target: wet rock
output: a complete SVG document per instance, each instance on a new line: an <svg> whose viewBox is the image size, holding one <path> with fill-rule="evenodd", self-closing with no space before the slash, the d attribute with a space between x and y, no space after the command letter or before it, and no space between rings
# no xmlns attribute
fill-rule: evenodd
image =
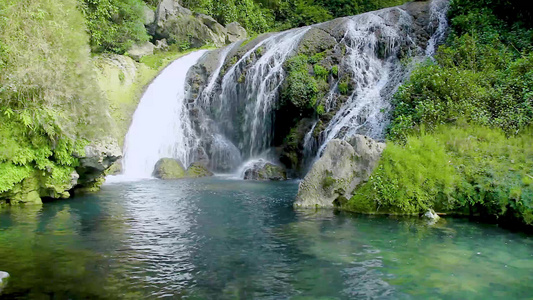
<svg viewBox="0 0 533 300"><path fill-rule="evenodd" d="M350 142L334 139L329 142L322 156L312 167L310 171L300 184L297 198L294 205L297 207L332 207L341 205L352 197L354 190L362 183L368 179L378 162L385 145L365 136L357 135L348 141Z"/></svg>
<svg viewBox="0 0 533 300"><path fill-rule="evenodd" d="M1 271L0 272L0 295L2 291L7 285L8 281L10 277L9 273Z"/></svg>
<svg viewBox="0 0 533 300"><path fill-rule="evenodd" d="M127 54L132 58L137 61L139 61L143 56L152 55L154 51L155 47L152 43L148 42L147 42L143 44L136 44L131 47L128 51Z"/></svg>
<svg viewBox="0 0 533 300"><path fill-rule="evenodd" d="M433 209L429 209L429 210L425 212L422 216L425 219L429 221L427 222L431 225L434 224L439 221L440 217L438 215Z"/></svg>
<svg viewBox="0 0 533 300"><path fill-rule="evenodd" d="M195 162L189 166L186 172L186 177L189 178L193 178L210 177L214 175L211 171L209 171L207 167L203 164L199 162Z"/></svg>
<svg viewBox="0 0 533 300"><path fill-rule="evenodd" d="M275 165L271 163L261 163L261 162L253 165L245 171L244 176L244 180L268 181L279 181L286 180L287 178L286 170L283 167Z"/></svg>
<svg viewBox="0 0 533 300"><path fill-rule="evenodd" d="M245 28L241 26L238 22L233 22L225 26L226 27L227 35L226 39L226 43L231 43L239 41L247 38L247 32Z"/></svg>
<svg viewBox="0 0 533 300"><path fill-rule="evenodd" d="M103 179L105 171L109 168L118 160L122 157L122 152L116 140L112 138L107 138L97 141L85 147L85 154L83 155L76 153L73 155L80 159L80 165L75 169L79 176L77 187L88 186L99 182Z"/></svg>
<svg viewBox="0 0 533 300"><path fill-rule="evenodd" d="M181 162L175 159L171 158L161 158L156 164L153 171L152 176L161 179L180 179L186 176L185 170Z"/></svg>

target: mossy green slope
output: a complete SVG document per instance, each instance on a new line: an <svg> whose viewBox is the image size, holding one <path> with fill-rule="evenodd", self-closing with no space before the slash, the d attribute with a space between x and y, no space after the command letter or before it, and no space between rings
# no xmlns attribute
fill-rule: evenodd
<svg viewBox="0 0 533 300"><path fill-rule="evenodd" d="M6 0L0 3L0 94L0 181L0 202L15 201L39 203L41 197L68 197L66 191L71 184L73 171L80 161L73 154L83 152L83 146L90 140L104 133L110 124L106 114L106 103L96 86L84 24L84 19L79 11L75 0L39 1Z"/></svg>
<svg viewBox="0 0 533 300"><path fill-rule="evenodd" d="M451 33L447 43L439 49L435 61L425 62L415 69L410 79L398 92L395 97L391 125L388 130L389 142L378 167L368 182L360 188L344 207L350 210L373 213L382 210L389 210L396 213L417 214L430 208L446 212L477 215L524 224L533 225L533 136L531 130L533 118L533 28L532 14L520 10L521 1L479 1L453 0L450 8Z"/></svg>

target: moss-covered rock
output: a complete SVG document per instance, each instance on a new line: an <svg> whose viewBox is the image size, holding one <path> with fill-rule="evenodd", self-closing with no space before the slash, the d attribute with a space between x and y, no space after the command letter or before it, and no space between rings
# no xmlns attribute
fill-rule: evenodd
<svg viewBox="0 0 533 300"><path fill-rule="evenodd" d="M161 158L156 164L152 176L161 179L180 179L186 177L186 172L181 162L175 159L171 158Z"/></svg>
<svg viewBox="0 0 533 300"><path fill-rule="evenodd" d="M244 180L270 181L277 181L286 180L287 176L285 168L271 163L267 163L263 164L257 164L253 165L250 169L246 170L244 174Z"/></svg>
<svg viewBox="0 0 533 300"><path fill-rule="evenodd" d="M209 171L207 167L201 163L197 162L195 162L189 166L186 172L186 177L189 178L194 178L209 177L215 175L210 171Z"/></svg>

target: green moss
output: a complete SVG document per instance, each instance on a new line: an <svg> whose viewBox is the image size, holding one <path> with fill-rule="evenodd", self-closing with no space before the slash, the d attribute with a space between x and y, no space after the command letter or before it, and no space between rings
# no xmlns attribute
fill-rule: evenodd
<svg viewBox="0 0 533 300"><path fill-rule="evenodd" d="M323 187L326 189L327 189L332 186L336 184L337 181L330 175L329 175L325 177L322 183Z"/></svg>
<svg viewBox="0 0 533 300"><path fill-rule="evenodd" d="M331 70L331 74L335 77L337 78L339 73L339 69L338 65L334 65Z"/></svg>
<svg viewBox="0 0 533 300"><path fill-rule="evenodd" d="M290 102L299 109L305 109L314 108L318 97L319 91L318 81L309 73L308 57L304 55L298 55L288 60L285 65L288 72L288 75L286 81L286 86L282 92L282 96L286 101Z"/></svg>
<svg viewBox="0 0 533 300"><path fill-rule="evenodd" d="M350 91L349 83L348 79L344 79L344 80L340 82L338 86L339 92L343 95L348 95Z"/></svg>
<svg viewBox="0 0 533 300"><path fill-rule="evenodd" d="M195 178L208 177L213 176L213 173L208 170L205 166L199 163L194 163L187 169L186 173L186 177L191 178Z"/></svg>
<svg viewBox="0 0 533 300"><path fill-rule="evenodd" d="M412 214L420 213L430 208L440 211L461 211L470 210L487 215L513 218L527 224L533 224L533 188L530 180L523 178L529 178L533 172L533 150L529 145L533 144L533 136L529 131L518 136L507 138L502 130L468 125L460 127L441 126L431 133L409 136L404 145L389 143L378 166L367 183L362 186L346 205L347 209L361 211L363 207L382 207L399 213Z"/></svg>
<svg viewBox="0 0 533 300"><path fill-rule="evenodd" d="M326 81L329 74L329 73L327 70L327 69L320 65L317 64L313 66L313 70L314 72L315 78L320 79Z"/></svg>

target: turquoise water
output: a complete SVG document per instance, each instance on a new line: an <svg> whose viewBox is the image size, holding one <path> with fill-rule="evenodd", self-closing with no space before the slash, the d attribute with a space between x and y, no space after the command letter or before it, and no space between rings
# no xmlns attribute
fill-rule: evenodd
<svg viewBox="0 0 533 300"><path fill-rule="evenodd" d="M131 182L106 185L99 193L33 207L0 209L0 270L9 272L12 277L2 297L25 299L134 299L148 298L189 299L514 299L533 298L533 240L530 236L501 229L494 225L479 224L461 219L451 219L432 227L417 219L363 216L326 210L318 211L295 211L291 206L297 190L297 183L253 183L216 178L201 180Z"/></svg>

